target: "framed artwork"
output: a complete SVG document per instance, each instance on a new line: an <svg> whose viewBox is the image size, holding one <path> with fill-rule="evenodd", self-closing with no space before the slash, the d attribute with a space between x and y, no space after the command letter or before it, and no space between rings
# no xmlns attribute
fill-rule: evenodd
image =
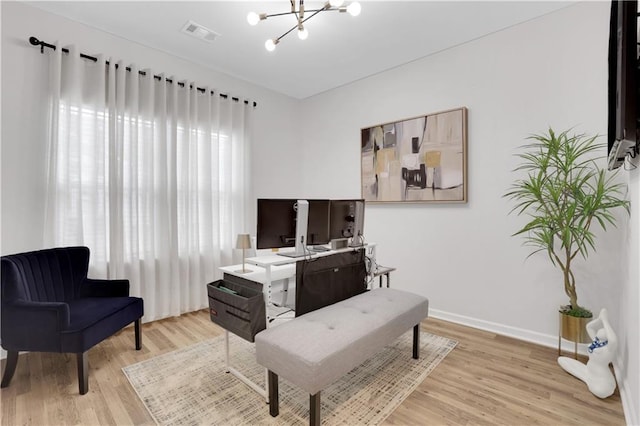
<svg viewBox="0 0 640 426"><path fill-rule="evenodd" d="M408 202L463 203L467 202L467 107L460 108L361 129L361 193L366 202Z"/></svg>

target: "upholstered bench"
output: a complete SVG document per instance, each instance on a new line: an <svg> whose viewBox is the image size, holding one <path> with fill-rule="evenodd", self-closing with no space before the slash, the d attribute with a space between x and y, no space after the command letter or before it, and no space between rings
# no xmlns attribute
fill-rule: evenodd
<svg viewBox="0 0 640 426"><path fill-rule="evenodd" d="M320 425L320 391L375 354L385 346L413 327L413 358L419 358L419 324L428 314L428 299L418 295L390 288L378 288L303 315L283 324L264 330L255 336L257 363L268 369L268 381L270 413L274 417L279 414L278 389L278 375L310 394L310 425Z"/></svg>

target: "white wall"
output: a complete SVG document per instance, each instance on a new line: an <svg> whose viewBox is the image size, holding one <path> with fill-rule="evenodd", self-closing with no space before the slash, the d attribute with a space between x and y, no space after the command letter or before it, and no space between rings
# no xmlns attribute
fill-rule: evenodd
<svg viewBox="0 0 640 426"><path fill-rule="evenodd" d="M365 238L378 243L378 262L397 268L392 280L394 287L421 293L430 299L432 315L468 324L552 346L557 346L558 306L569 302L563 291L561 272L553 268L544 253L525 260L530 251L521 246L522 240L509 236L525 223L525 218L507 215L512 205L502 197L514 177L515 150L530 133L544 132L549 125L560 131L574 126L577 132L607 135L607 73L609 2L590 2L579 4L343 87L306 99L303 104L305 193L312 197L360 197L359 131L364 127L463 106L469 107L468 170L469 202L463 205L393 204L367 204L365 216ZM627 256L623 241L630 237L631 262L637 269L637 219L631 223L632 236L625 237L627 217L621 212L622 226L599 233L598 252L575 265L581 303L597 312L604 306L611 312L613 326L628 344L626 357L630 364L618 367L629 401L638 401L638 270L628 278L621 265ZM638 203L637 173L633 201Z"/></svg>
<svg viewBox="0 0 640 426"><path fill-rule="evenodd" d="M252 161L253 196L283 196L302 190L295 159L299 156L299 145L297 119L299 101L221 73L207 69L163 52L131 42L19 2L0 2L2 23L2 133L1 164L2 194L0 252L5 254L42 248L43 216L45 197L47 90L47 55L41 55L39 49L28 44L28 37L33 36L50 43L58 41L64 45L75 44L81 52L91 54L102 53L127 63L134 62L141 68L149 68L156 73L196 82L200 86L208 86L237 97L254 100L259 104L255 110ZM282 182L294 183L283 186Z"/></svg>

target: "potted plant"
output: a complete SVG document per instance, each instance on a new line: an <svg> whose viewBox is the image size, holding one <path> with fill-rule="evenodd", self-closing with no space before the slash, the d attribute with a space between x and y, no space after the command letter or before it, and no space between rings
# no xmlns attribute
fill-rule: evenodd
<svg viewBox="0 0 640 426"><path fill-rule="evenodd" d="M514 171L527 173L525 177L515 181L504 196L516 202L511 212L528 216L531 220L513 235L523 235L526 244L535 248L529 256L541 251L546 251L553 265L562 270L564 290L569 299L569 304L561 307L562 337L572 341L585 343L590 341L583 329L592 316L591 311L579 305L573 266L574 259L579 255L586 259L590 250L595 250L595 236L591 228L596 224L605 230L608 224L615 226L615 217L611 211L622 206L629 214L629 201L623 199L623 185L614 181L613 175L609 175L597 165L595 157L604 147L596 142L597 136L591 137L582 134L570 135L568 130L557 134L550 128L546 134L533 135L528 138L532 142L523 146L524 152L516 154L522 161Z"/></svg>

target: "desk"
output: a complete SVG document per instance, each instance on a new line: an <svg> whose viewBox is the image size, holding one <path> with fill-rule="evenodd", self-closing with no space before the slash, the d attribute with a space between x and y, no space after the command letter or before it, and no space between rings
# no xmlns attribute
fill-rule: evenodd
<svg viewBox="0 0 640 426"><path fill-rule="evenodd" d="M282 299L278 305L282 308L286 307L288 294L289 280L293 277L295 280L296 268L295 262L289 264L272 266L269 271L270 274L269 281L267 281L267 271L265 267L251 264L245 265L245 269L252 272L241 273L236 271L243 269L241 265L233 265L218 268L225 273L237 276L263 284L263 292L265 295L265 300L267 311L267 320L276 316L280 316L289 310L276 308L273 303L268 303L265 288L268 282L269 286L268 292L272 293L272 286L274 282L284 280L283 286ZM281 255L276 257L283 258Z"/></svg>
<svg viewBox="0 0 640 426"><path fill-rule="evenodd" d="M379 266L373 273L373 277L379 277L379 286L381 289L383 281L381 277L386 276L386 280L387 284L386 287L389 288L390 286L390 273L396 270L396 268L390 267Z"/></svg>
<svg viewBox="0 0 640 426"><path fill-rule="evenodd" d="M272 282L282 278L286 266L294 268L290 276L295 276L295 265L298 260L317 258L361 249L365 249L365 254L370 257L375 261L375 243L369 243L359 247L348 247L340 249L320 252L310 252L308 256L294 258L278 255L276 254L246 258L245 262L250 265L258 266L264 269L264 277L262 274L258 275L262 281L265 301L267 308L267 328L272 318L269 312L271 306L273 306L272 295ZM288 289L288 281L284 288L285 294ZM247 277L249 280L254 278Z"/></svg>
<svg viewBox="0 0 640 426"><path fill-rule="evenodd" d="M265 268L254 264L249 264L245 265L245 270L250 270L250 272L242 273L237 271L242 269L242 265L234 265L218 268L225 273L237 276L264 284L266 283L266 273ZM295 276L295 264L285 264L287 265L273 266L271 270L271 281L283 280Z"/></svg>

